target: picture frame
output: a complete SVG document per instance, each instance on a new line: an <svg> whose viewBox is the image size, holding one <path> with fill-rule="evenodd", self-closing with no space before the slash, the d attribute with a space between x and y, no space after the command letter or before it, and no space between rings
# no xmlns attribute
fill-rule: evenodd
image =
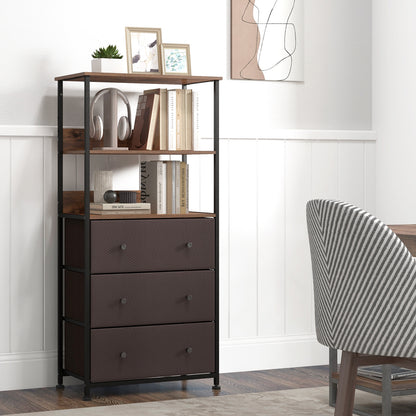
<svg viewBox="0 0 416 416"><path fill-rule="evenodd" d="M161 49L160 47L162 39L160 28L147 28L125 27L126 41L127 59L128 69L128 73L145 73L162 74L161 55Z"/></svg>
<svg viewBox="0 0 416 416"><path fill-rule="evenodd" d="M170 74L186 75L191 76L190 44L168 44L166 43L161 45L162 57L162 62L163 74L167 75Z"/></svg>

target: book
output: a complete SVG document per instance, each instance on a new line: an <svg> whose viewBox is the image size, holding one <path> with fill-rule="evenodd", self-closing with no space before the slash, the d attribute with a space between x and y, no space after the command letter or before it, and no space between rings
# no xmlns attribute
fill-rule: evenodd
<svg viewBox="0 0 416 416"><path fill-rule="evenodd" d="M159 111L159 94L143 94L139 96L134 127L131 142L131 149L141 149L152 150L156 127L156 124Z"/></svg>
<svg viewBox="0 0 416 416"><path fill-rule="evenodd" d="M192 93L192 150L200 150L201 147L200 142L200 131L199 108L199 95L198 91L193 90Z"/></svg>
<svg viewBox="0 0 416 416"><path fill-rule="evenodd" d="M364 366L358 368L358 375L377 380L381 380L383 373L383 365L375 365L373 366ZM395 366L391 366L391 380L408 379L416 379L416 371L409 369Z"/></svg>
<svg viewBox="0 0 416 416"><path fill-rule="evenodd" d="M165 161L166 167L166 214L176 214L176 166L181 162L177 161Z"/></svg>
<svg viewBox="0 0 416 416"><path fill-rule="evenodd" d="M159 110L156 122L156 126L155 131L153 147L154 150L168 150L168 106L167 89L157 88L159 89L145 90L144 95L155 94L159 95Z"/></svg>
<svg viewBox="0 0 416 416"><path fill-rule="evenodd" d="M186 116L185 103L186 103L185 96L185 90L181 89L177 89L176 92L176 150L185 150L185 142L186 126L186 122L185 118Z"/></svg>
<svg viewBox="0 0 416 416"><path fill-rule="evenodd" d="M193 117L192 118L193 110L193 91L190 89L186 89L185 92L185 130L184 135L185 133L185 137L184 150L193 150L193 131L192 127Z"/></svg>
<svg viewBox="0 0 416 416"><path fill-rule="evenodd" d="M168 150L176 150L176 90L168 90Z"/></svg>
<svg viewBox="0 0 416 416"><path fill-rule="evenodd" d="M119 203L115 202L117 203L90 203L90 210L101 210L105 211L112 210L139 210L150 209L150 203Z"/></svg>
<svg viewBox="0 0 416 416"><path fill-rule="evenodd" d="M138 209L130 210L126 209L116 210L101 210L91 209L89 214L96 215L130 215L128 214L140 215L151 214L151 209Z"/></svg>
<svg viewBox="0 0 416 416"><path fill-rule="evenodd" d="M180 162L180 209L178 213L182 214L186 214L189 213L188 190L188 176L189 168L186 162Z"/></svg>
<svg viewBox="0 0 416 416"><path fill-rule="evenodd" d="M151 204L151 213L158 214L166 214L166 164L162 161L143 161L141 164L141 196L142 202L149 203Z"/></svg>

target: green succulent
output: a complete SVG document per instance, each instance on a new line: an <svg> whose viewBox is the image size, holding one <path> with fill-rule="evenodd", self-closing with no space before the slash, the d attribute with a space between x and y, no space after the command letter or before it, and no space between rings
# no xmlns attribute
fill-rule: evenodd
<svg viewBox="0 0 416 416"><path fill-rule="evenodd" d="M120 55L118 50L116 46L114 45L110 45L106 48L102 47L94 51L92 55L93 58L103 58L118 59L122 59L123 57L124 56Z"/></svg>

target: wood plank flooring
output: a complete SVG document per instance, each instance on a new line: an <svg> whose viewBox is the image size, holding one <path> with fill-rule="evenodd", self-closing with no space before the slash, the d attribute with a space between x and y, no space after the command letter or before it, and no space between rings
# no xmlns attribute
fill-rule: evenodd
<svg viewBox="0 0 416 416"><path fill-rule="evenodd" d="M312 367L245 372L222 374L220 377L221 391L215 391L211 389L212 379L195 380L184 382L179 381L175 382L154 383L101 388L95 388L91 390L92 400L88 402L82 400L83 392L83 385L66 386L64 390L58 390L51 388L32 389L0 392L0 415L62 409L66 409L117 404L123 404L176 399L257 392L324 386L328 386L328 366L317 366Z"/></svg>

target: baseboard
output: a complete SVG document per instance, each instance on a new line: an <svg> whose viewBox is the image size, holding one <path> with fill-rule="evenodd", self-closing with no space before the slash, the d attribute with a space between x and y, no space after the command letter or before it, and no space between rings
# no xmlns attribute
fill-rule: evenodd
<svg viewBox="0 0 416 416"><path fill-rule="evenodd" d="M328 349L317 342L316 337L312 335L308 336L296 336L265 338L246 339L238 340L226 340L221 342L220 351L220 373L261 370L319 365L324 365L328 364Z"/></svg>
<svg viewBox="0 0 416 416"><path fill-rule="evenodd" d="M226 340L221 342L220 349L220 373L260 370L328 364L328 350L317 342L314 336L295 336L290 337L263 338L236 340ZM57 381L57 355L56 351L43 352L0 354L0 391L34 388L51 387L55 386ZM63 381L67 385L80 383L80 381L66 376Z"/></svg>
<svg viewBox="0 0 416 416"><path fill-rule="evenodd" d="M40 352L5 354L0 354L0 391L34 388L51 387L56 385L57 381L57 355L56 351L50 351L44 352ZM65 383L67 385L80 383L71 377L65 377Z"/></svg>

